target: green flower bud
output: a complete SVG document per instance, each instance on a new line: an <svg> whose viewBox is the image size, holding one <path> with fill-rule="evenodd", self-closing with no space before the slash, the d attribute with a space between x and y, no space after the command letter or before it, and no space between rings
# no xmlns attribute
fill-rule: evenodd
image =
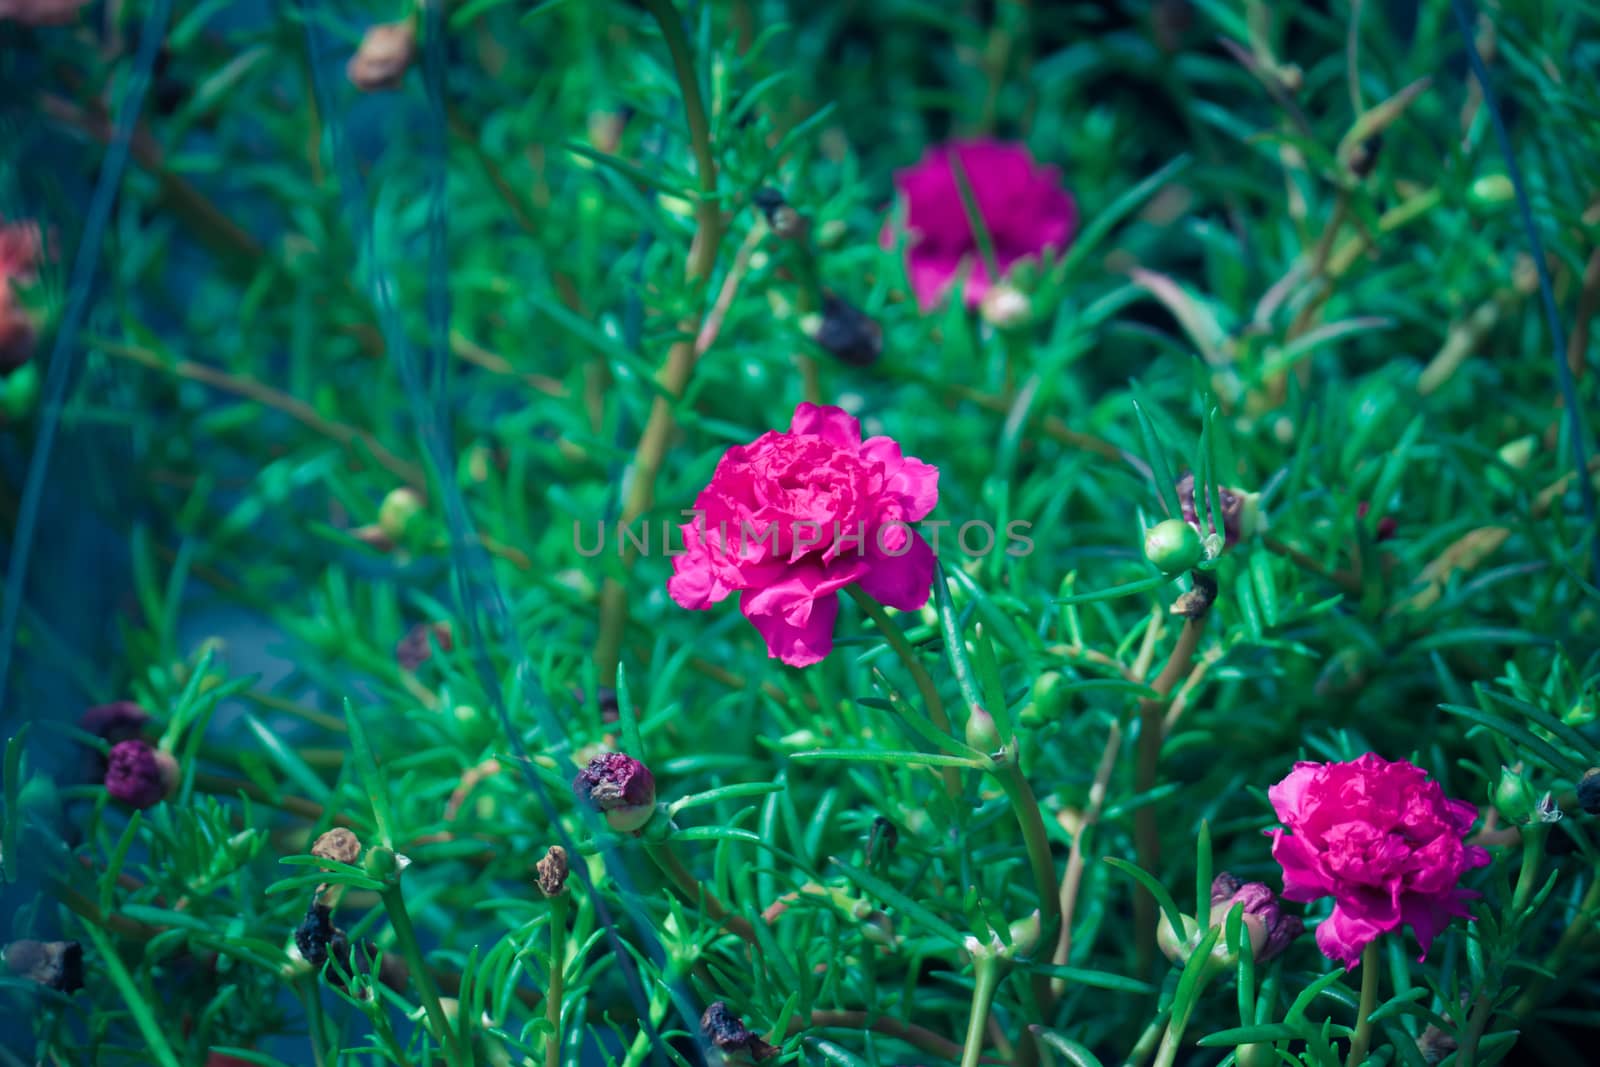
<svg viewBox="0 0 1600 1067"><path fill-rule="evenodd" d="M1157 942L1162 953L1171 961L1178 964L1186 963L1197 942L1199 934L1198 923L1192 916L1182 915L1183 935L1181 942L1164 913L1158 917L1158 927Z"/></svg>
<svg viewBox="0 0 1600 1067"><path fill-rule="evenodd" d="M1063 680L1060 672L1046 671L1037 676L1031 690L1029 700L1018 713L1018 721L1029 727L1037 727L1058 718L1066 700L1066 691L1062 688Z"/></svg>
<svg viewBox="0 0 1600 1067"><path fill-rule="evenodd" d="M368 850L362 864L367 873L374 877L387 882L395 879L402 868L399 858L392 849L384 846L375 846Z"/></svg>
<svg viewBox="0 0 1600 1067"><path fill-rule="evenodd" d="M1144 548L1147 558L1165 574L1177 574L1196 567L1206 555L1198 530L1182 519L1167 519L1149 528L1145 534Z"/></svg>
<svg viewBox="0 0 1600 1067"><path fill-rule="evenodd" d="M1481 207L1496 207L1512 201L1515 196L1514 185L1505 174L1492 174L1480 177L1473 182L1468 191L1468 199L1473 205Z"/></svg>
<svg viewBox="0 0 1600 1067"><path fill-rule="evenodd" d="M1034 311L1030 297L1020 289L1010 284L1003 283L990 288L981 301L980 312L985 321L1001 331L1011 331L1024 329L1033 323Z"/></svg>
<svg viewBox="0 0 1600 1067"><path fill-rule="evenodd" d="M0 414L12 419L21 419L32 411L40 391L40 379L36 363L28 362L0 381Z"/></svg>
<svg viewBox="0 0 1600 1067"><path fill-rule="evenodd" d="M994 752L1001 747L1001 739L993 717L981 709L975 709L969 717L966 725L965 736L967 744L973 748L986 753Z"/></svg>
<svg viewBox="0 0 1600 1067"><path fill-rule="evenodd" d="M1520 825L1528 821L1538 802L1538 796L1532 785L1522 773L1503 766L1493 796L1494 807L1509 823Z"/></svg>
<svg viewBox="0 0 1600 1067"><path fill-rule="evenodd" d="M421 496L412 489L403 487L392 490L384 499L379 510L378 525L383 534L392 542L401 542L414 522L425 513L425 504Z"/></svg>
<svg viewBox="0 0 1600 1067"><path fill-rule="evenodd" d="M1039 944L1042 932L1042 922L1040 913L1036 908L1027 918L1011 923L1008 932L1011 944L1002 954L1010 958L1026 958L1032 955Z"/></svg>

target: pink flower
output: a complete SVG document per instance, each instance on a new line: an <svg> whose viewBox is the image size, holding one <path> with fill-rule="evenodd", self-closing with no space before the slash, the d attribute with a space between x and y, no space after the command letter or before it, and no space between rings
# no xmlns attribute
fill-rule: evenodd
<svg viewBox="0 0 1600 1067"><path fill-rule="evenodd" d="M32 359L36 328L34 319L17 295L18 291L36 280L38 263L44 253L40 227L31 223L6 223L0 220L0 377L5 377ZM0 0L0 15L4 15L6 0Z"/></svg>
<svg viewBox="0 0 1600 1067"><path fill-rule="evenodd" d="M675 558L668 593L682 607L701 611L739 591L742 611L767 641L770 656L797 667L819 662L831 651L839 590L855 582L880 603L902 610L920 609L929 599L934 559L931 547L908 525L930 513L937 501L938 469L902 454L898 443L885 436L862 441L858 421L839 408L801 403L787 432L769 431L750 444L729 448L695 503L696 520L681 527L686 551Z"/></svg>
<svg viewBox="0 0 1600 1067"><path fill-rule="evenodd" d="M926 311L939 303L964 267L968 271L963 297L968 308L976 308L993 282L972 229L952 161L958 162L971 189L974 205L993 244L995 261L1003 276L1019 261L1040 256L1047 248L1059 251L1070 245L1078 226L1077 208L1054 168L1039 165L1024 145L981 140L952 142L929 149L919 163L896 173L895 184L906 205L905 225L909 235L907 273L920 305ZM886 222L879 239L884 248L894 248L898 238L892 222Z"/></svg>
<svg viewBox="0 0 1600 1067"><path fill-rule="evenodd" d="M76 19L79 9L87 4L88 0L0 0L0 20L9 18L26 25L63 25Z"/></svg>
<svg viewBox="0 0 1600 1067"><path fill-rule="evenodd" d="M1351 762L1323 764L1300 761L1288 777L1270 788L1267 795L1286 830L1271 830L1273 855L1284 870L1284 899L1305 902L1332 895L1336 903L1331 916L1316 928L1316 941L1323 954L1354 968L1364 947L1382 934L1409 923L1425 956L1434 938L1455 917L1471 919L1465 903L1479 894L1457 887L1464 872L1491 862L1486 850L1462 843L1478 812L1470 803L1450 800L1424 770L1404 761L1391 762L1369 753Z"/></svg>

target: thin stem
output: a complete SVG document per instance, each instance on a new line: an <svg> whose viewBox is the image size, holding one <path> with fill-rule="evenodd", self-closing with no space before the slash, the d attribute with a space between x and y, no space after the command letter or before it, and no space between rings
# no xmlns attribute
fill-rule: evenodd
<svg viewBox="0 0 1600 1067"><path fill-rule="evenodd" d="M752 945L758 944L754 929L748 921L741 916L730 913L714 893L689 871L668 843L660 842L646 842L644 846L650 858L689 902L702 906L711 917L729 931Z"/></svg>
<svg viewBox="0 0 1600 1067"><path fill-rule="evenodd" d="M1522 857L1510 912L1515 922L1524 914L1528 901L1535 889L1546 840L1549 832L1548 826L1534 824L1521 828Z"/></svg>
<svg viewBox="0 0 1600 1067"><path fill-rule="evenodd" d="M1526 987L1512 1007L1512 1016L1519 1024L1525 1021L1538 1005L1540 997L1549 981L1548 975L1562 974L1568 959L1590 932L1600 906L1600 869L1593 874L1589 887L1578 905L1576 913L1554 948L1538 970L1534 971Z"/></svg>
<svg viewBox="0 0 1600 1067"><path fill-rule="evenodd" d="M1061 926L1052 962L1059 967L1070 963L1072 944L1072 927L1085 865L1083 844L1086 834L1100 821L1108 792L1109 781L1115 767L1123 736L1121 722L1113 722L1089 794L1089 804L1082 821L1074 835L1059 894ZM1066 990L1066 980L1058 978L1052 981L1052 992L1059 995Z"/></svg>
<svg viewBox="0 0 1600 1067"><path fill-rule="evenodd" d="M315 976L299 983L307 1014L308 1036L311 1045L314 1067L325 1067L326 1059L324 1047L323 1011Z"/></svg>
<svg viewBox="0 0 1600 1067"><path fill-rule="evenodd" d="M545 1067L561 1067L563 1039L561 1022L566 960L568 893L560 892L551 899L550 930L549 984L544 1013L549 1027L545 1045Z"/></svg>
<svg viewBox="0 0 1600 1067"><path fill-rule="evenodd" d="M403 893L398 884L391 882L380 893L380 898L390 921L398 945L414 978L429 1022L444 1047L447 1061L452 1065L471 1064L470 1044L464 1042L448 1020L405 904Z"/></svg>
<svg viewBox="0 0 1600 1067"><path fill-rule="evenodd" d="M1371 1018L1377 1006L1381 974L1380 970L1378 941L1374 939L1363 950L1361 962L1362 978L1357 1023L1345 1067L1358 1067L1365 1062L1370 1046L1374 1025Z"/></svg>
<svg viewBox="0 0 1600 1067"><path fill-rule="evenodd" d="M658 23L672 59L683 100L700 193L696 208L696 231L686 263L686 280L695 287L712 274L722 239L723 224L717 198L718 171L710 133L710 126L691 52L678 11L671 0L644 0L644 5ZM662 390L654 399L633 459L633 470L620 519L622 526L629 526L654 506L656 478L662 466L674 425L673 402L685 393L696 359L696 342L701 328L698 313L681 325L683 339L674 344L656 378ZM602 683L615 678L628 616L627 590L620 580L609 579L601 593L599 630L594 657ZM622 561L625 570L632 565L635 553L625 550Z"/></svg>
<svg viewBox="0 0 1600 1067"><path fill-rule="evenodd" d="M975 981L968 1024L960 1063L962 1067L976 1067L980 1062L989 1013L999 982L999 962L994 956L980 955L974 961Z"/></svg>
<svg viewBox="0 0 1600 1067"><path fill-rule="evenodd" d="M1135 790L1138 795L1146 794L1155 788L1158 778L1164 714L1170 696L1180 680L1189 675L1203 629L1205 615L1187 619L1166 664L1151 685L1157 696L1139 701L1138 713L1140 725ZM1155 805L1145 804L1135 812L1135 843L1139 865L1154 876L1158 874L1160 845L1158 812ZM1157 927L1155 900L1142 887L1135 895L1137 954L1141 969L1147 969L1154 958Z"/></svg>
<svg viewBox="0 0 1600 1067"><path fill-rule="evenodd" d="M995 768L995 773L1006 793L1018 821L1023 837L1040 909L1040 944L1046 944L1057 936L1062 927L1062 903L1056 889L1056 876L1047 833L1036 797L1012 754L1008 753L1007 758ZM1048 977L1036 971L1032 977L1032 987L1041 1017L1050 1017L1054 990ZM1040 1044L1035 1037L1034 1045Z"/></svg>
<svg viewBox="0 0 1600 1067"><path fill-rule="evenodd" d="M872 620L911 674L925 705L930 720L936 729L947 735L951 734L951 722L931 675L917 658L914 650L900 628L881 605L857 585L852 584L846 589L866 615ZM941 772L947 794L953 799L960 797L962 790L958 769L953 767L943 767Z"/></svg>

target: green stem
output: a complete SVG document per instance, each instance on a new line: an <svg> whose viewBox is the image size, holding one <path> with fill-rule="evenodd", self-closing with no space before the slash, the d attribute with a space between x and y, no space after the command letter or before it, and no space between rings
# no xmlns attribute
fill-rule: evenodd
<svg viewBox="0 0 1600 1067"><path fill-rule="evenodd" d="M307 1014L308 1032L315 1067L325 1067L326 1059L323 1045L325 1038L322 1005L315 975L301 983L301 990Z"/></svg>
<svg viewBox="0 0 1600 1067"><path fill-rule="evenodd" d="M990 1009L998 986L1000 974L999 961L991 955L979 955L974 959L975 981L971 1005L971 1010L960 1063L962 1067L976 1067L980 1062Z"/></svg>
<svg viewBox="0 0 1600 1067"><path fill-rule="evenodd" d="M1548 833L1548 827L1533 824L1521 827L1521 840L1523 849L1517 882L1514 891L1511 913L1514 922L1522 916L1534 891Z"/></svg>
<svg viewBox="0 0 1600 1067"><path fill-rule="evenodd" d="M545 1016L550 1028L545 1045L545 1067L560 1067L563 1041L561 1021L566 959L568 894L562 891L551 899L550 921L551 925L549 966L550 976L545 1009Z"/></svg>
<svg viewBox="0 0 1600 1067"><path fill-rule="evenodd" d="M900 628L882 606L857 585L847 586L847 591L866 615L871 619L911 674L914 682L925 704L929 718L935 728L946 735L953 733L949 717L932 677L917 658L914 650ZM958 768L944 767L941 772L947 794L953 799L960 797L962 791Z"/></svg>
<svg viewBox="0 0 1600 1067"><path fill-rule="evenodd" d="M1540 996L1549 980L1545 975L1561 973L1565 968L1568 959L1593 928L1596 912L1600 907L1600 870L1597 870L1577 909L1575 916L1548 957L1530 979L1528 985L1513 1005L1512 1016L1520 1024L1527 1019L1538 1005Z"/></svg>
<svg viewBox="0 0 1600 1067"><path fill-rule="evenodd" d="M397 882L390 882L380 893L380 898L390 921L398 945L416 983L426 1016L444 1048L447 1062L453 1066L459 1064L471 1067L470 1047L449 1023L405 904L403 893Z"/></svg>
<svg viewBox="0 0 1600 1067"><path fill-rule="evenodd" d="M677 888L688 901L702 906L711 917L725 928L752 945L758 944L754 929L746 919L730 912L713 893L688 870L668 842L646 842L644 846L649 857Z"/></svg>
<svg viewBox="0 0 1600 1067"><path fill-rule="evenodd" d="M1057 889L1055 869L1045 825L1035 794L1012 755L1008 753L1006 759L995 767L995 774L1007 794L1022 833L1038 900L1041 920L1040 936L1035 952L1047 956L1055 946L1062 922L1061 899ZM1048 1023L1054 995L1049 977L1036 971L1031 980L1041 1019Z"/></svg>
<svg viewBox="0 0 1600 1067"><path fill-rule="evenodd" d="M697 172L699 196L696 208L696 232L686 262L686 280L694 287L710 278L722 239L722 217L716 196L718 175L709 122L691 52L678 11L671 0L644 0L644 5L658 23L672 59L684 105ZM682 339L673 345L656 377L663 391L654 398L648 419L638 443L620 521L626 527L648 512L655 500L655 483L669 445L674 422L673 401L683 395L695 364L700 315L696 313L682 326ZM600 680L608 683L615 678L628 617L627 590L621 581L611 578L602 589L599 632L594 655ZM631 567L634 553L624 553L623 566Z"/></svg>
<svg viewBox="0 0 1600 1067"><path fill-rule="evenodd" d="M1370 1046L1374 1026L1371 1018L1377 1006L1380 978L1379 953L1378 942L1375 938L1363 951L1361 962L1362 977L1357 1022L1345 1067L1358 1067L1365 1062Z"/></svg>

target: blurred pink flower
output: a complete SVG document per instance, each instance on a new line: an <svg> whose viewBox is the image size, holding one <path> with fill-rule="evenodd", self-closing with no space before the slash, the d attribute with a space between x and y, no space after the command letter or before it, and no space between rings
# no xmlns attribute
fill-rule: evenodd
<svg viewBox="0 0 1600 1067"><path fill-rule="evenodd" d="M0 20L11 19L27 25L60 25L73 21L81 8L90 0L0 0Z"/></svg>
<svg viewBox="0 0 1600 1067"><path fill-rule="evenodd" d="M1450 800L1424 770L1404 761L1390 762L1370 752L1351 762L1322 764L1301 761L1285 779L1270 788L1267 795L1285 829L1271 830L1273 855L1284 870L1284 899L1304 902L1331 895L1335 901L1334 913L1316 928L1316 943L1325 955L1354 968L1364 947L1382 934L1409 923L1425 955L1435 937L1454 918L1471 918L1465 903L1478 895L1457 885L1467 871L1491 862L1486 850L1462 843L1478 812L1470 803Z"/></svg>
<svg viewBox="0 0 1600 1067"><path fill-rule="evenodd" d="M1073 197L1063 188L1056 168L1038 165L1025 145L983 140L949 142L929 149L919 163L896 173L895 186L905 203L905 227L908 235L907 272L918 302L925 311L939 303L964 267L968 272L963 296L967 306L975 309L996 279L991 278L969 220L952 160L957 161L969 184L977 212L993 244L996 264L1003 276L1020 260L1039 257L1048 248L1059 252L1069 246L1077 230L1078 214ZM882 247L894 248L900 238L891 219L879 234Z"/></svg>
<svg viewBox="0 0 1600 1067"><path fill-rule="evenodd" d="M839 590L855 582L876 600L901 610L920 609L929 598L934 559L931 547L908 525L930 513L937 501L938 469L902 454L898 443L885 436L862 441L858 421L839 408L803 403L796 408L789 431L769 431L748 445L730 447L695 504L696 520L681 527L686 551L675 557L668 592L680 606L700 611L739 591L743 612L765 639L771 656L796 667L821 661L831 650Z"/></svg>
<svg viewBox="0 0 1600 1067"><path fill-rule="evenodd" d="M4 377L32 358L37 323L17 295L17 291L36 280L38 264L43 254L43 242L40 228L34 223L10 223L0 220L0 377ZM6 13L8 0L0 0L0 17Z"/></svg>

